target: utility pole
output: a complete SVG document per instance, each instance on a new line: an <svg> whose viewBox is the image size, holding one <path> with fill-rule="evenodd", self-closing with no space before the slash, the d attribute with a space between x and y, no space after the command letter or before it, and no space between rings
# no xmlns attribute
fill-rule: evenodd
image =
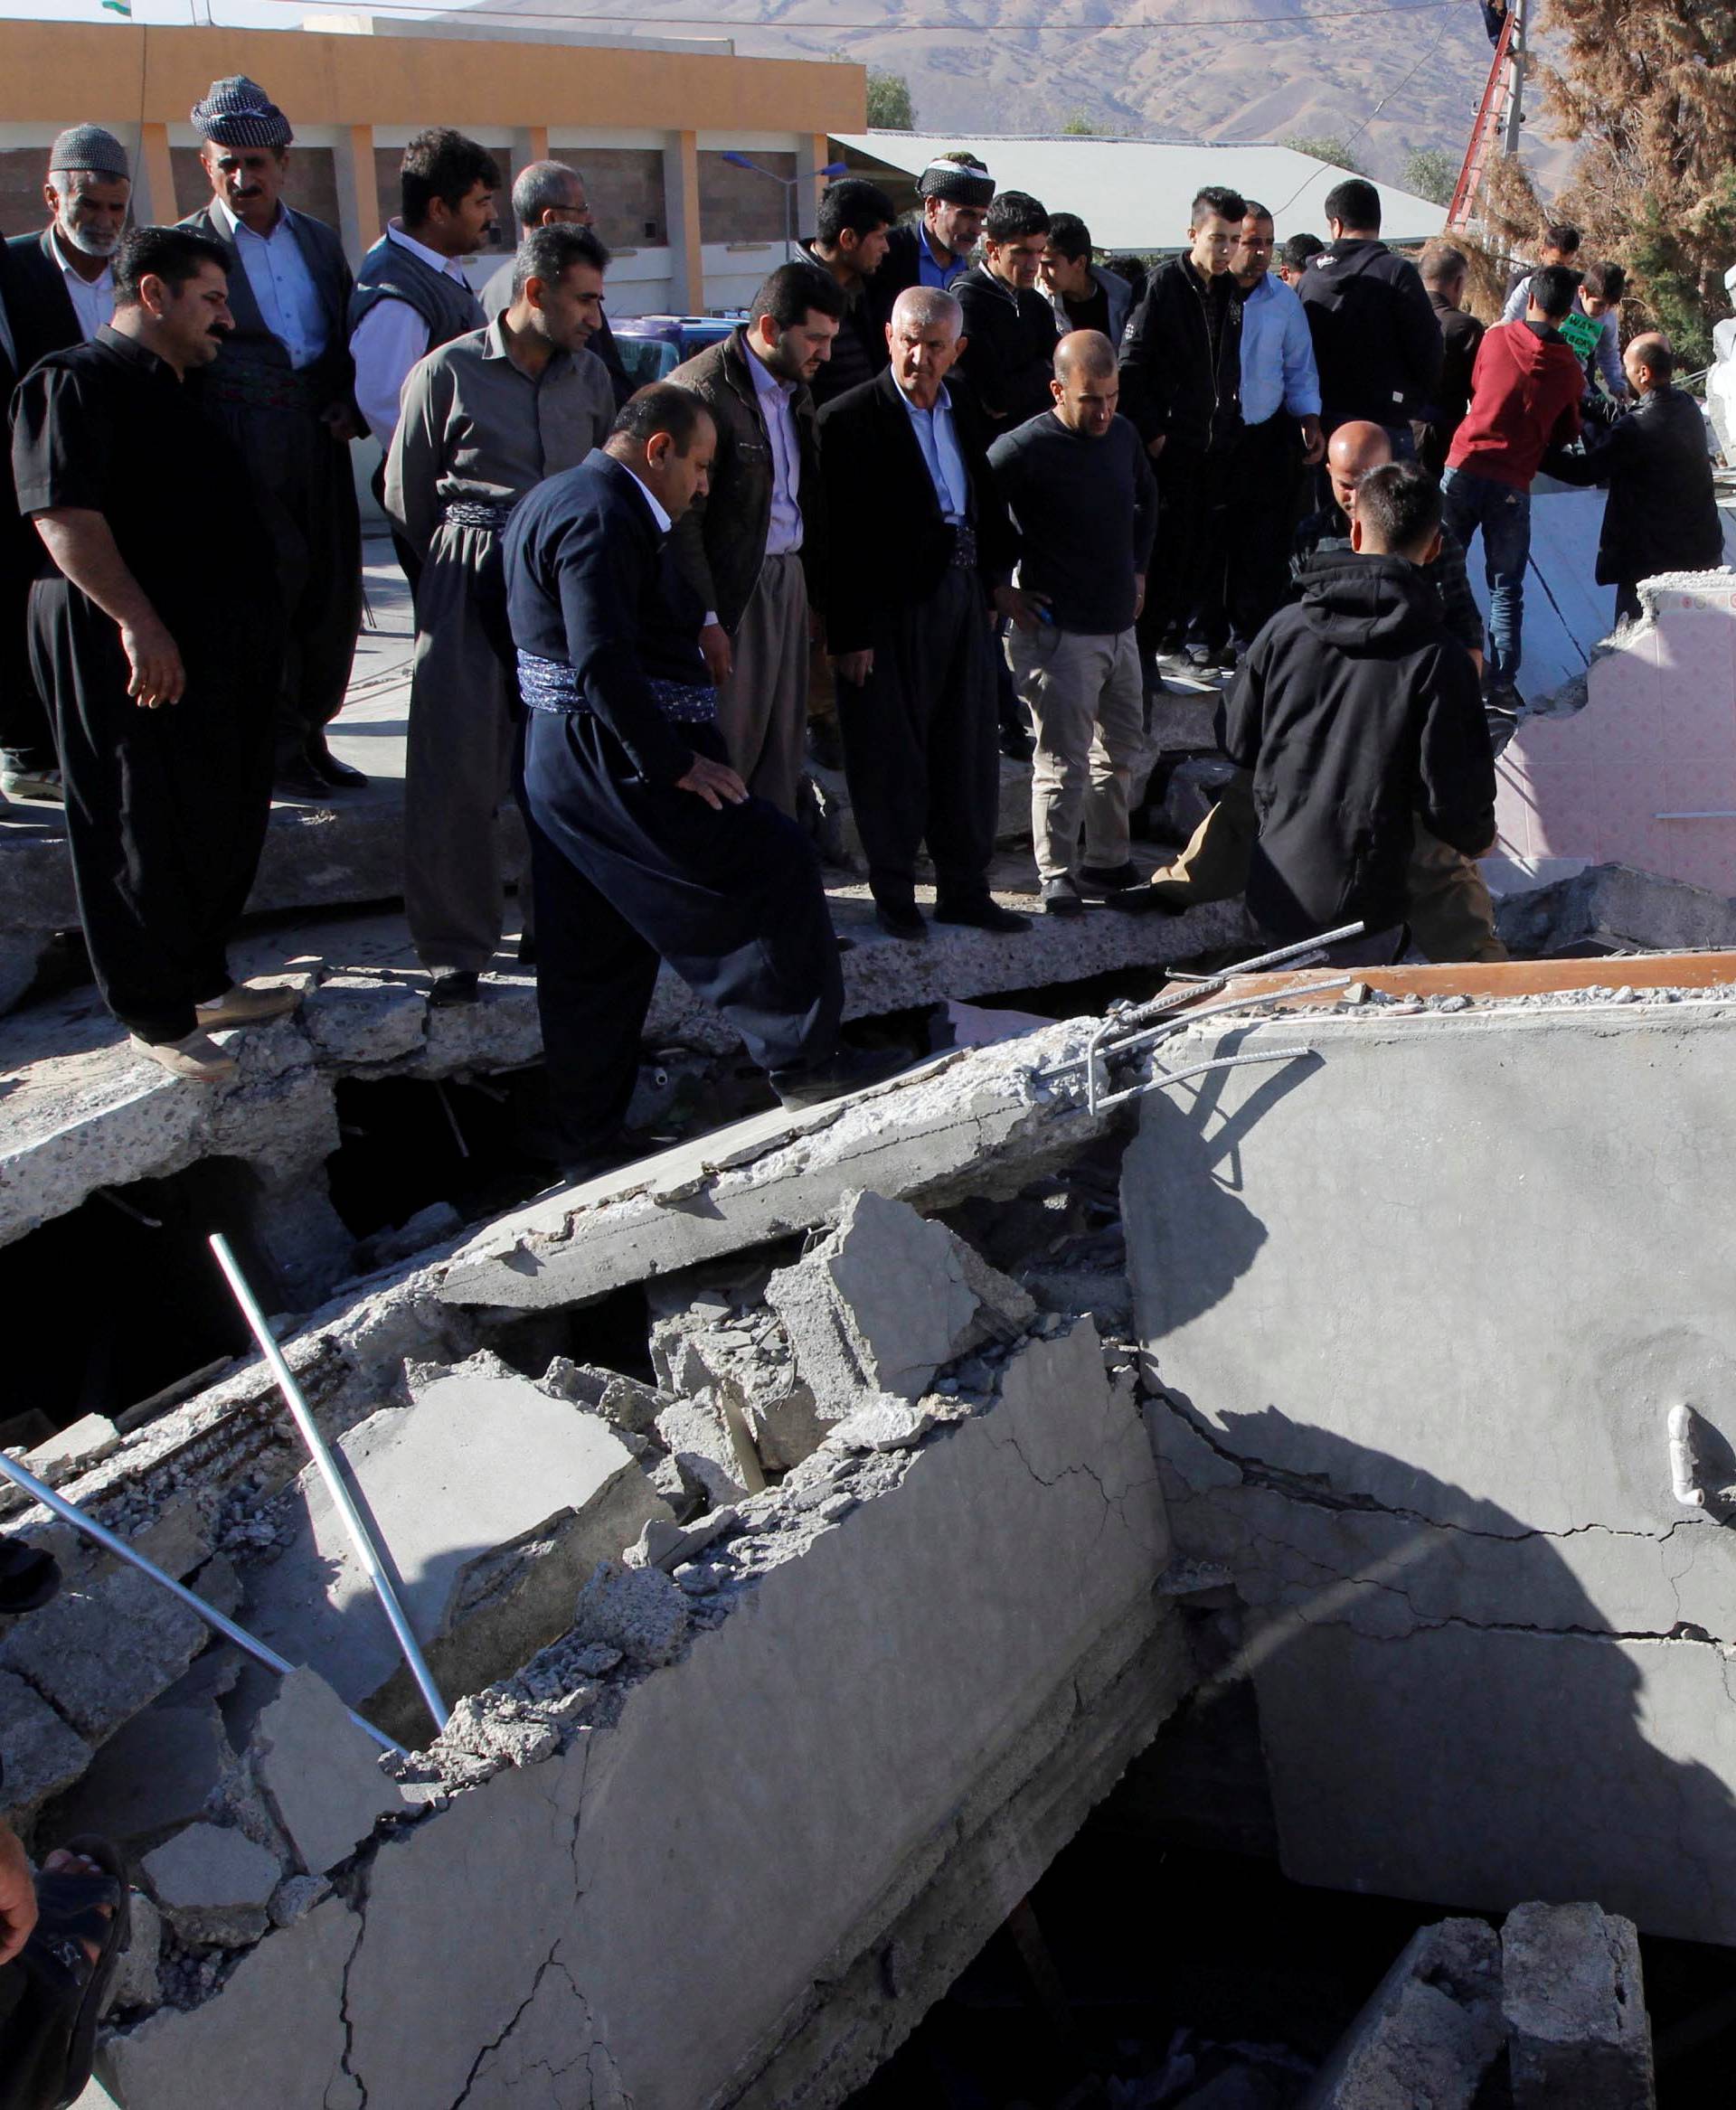
<svg viewBox="0 0 1736 2110"><path fill-rule="evenodd" d="M1503 152L1511 156L1518 154L1523 123L1523 101L1527 59L1528 0L1508 0L1514 17L1509 49L1511 85L1503 144Z"/></svg>

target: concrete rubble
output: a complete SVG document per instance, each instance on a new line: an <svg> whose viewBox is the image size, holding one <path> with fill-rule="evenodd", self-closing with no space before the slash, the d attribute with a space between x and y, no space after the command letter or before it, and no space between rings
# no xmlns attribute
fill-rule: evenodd
<svg viewBox="0 0 1736 2110"><path fill-rule="evenodd" d="M1316 2110L1388 2110L1388 2076L1427 2072L1411 2102L1469 2103L1501 2059L1530 2087L1634 2086L1650 2060L1631 1926L1725 1940L1723 1693L1736 1587L1718 1517L1672 1494L1663 1431L1670 1403L1689 1399L1714 1433L1728 1343L1719 1169L1695 1141L1729 1101L1736 988L1681 983L1584 987L1608 963L1577 964L1512 1001L1376 975L1307 1014L1202 1023L1163 1049L1165 1062L1302 1045L1311 1059L1231 1071L1094 1116L1081 1089L1090 1018L954 1054L838 1107L766 1115L538 1202L354 1285L288 1330L284 1351L380 1530L451 1713L436 1734L262 1366L250 1362L135 1433L74 1445L65 1490L307 1667L279 1686L24 1502L0 1508L5 1529L54 1545L75 1587L0 1635L0 1733L14 1815L40 1841L75 1811L113 1814L163 1925L113 2009L106 2084L125 2110L242 2102L420 2110L431 2104L823 2110L870 2078L1201 1681L1252 1687L1283 1863L1302 1879L1509 1913L1504 1936L1460 1920L1418 1937L1316 2086ZM1524 1335L1505 1325L1515 1252L1549 1282L1550 1310ZM1674 1258L1666 1298L1631 1260L1636 1210ZM342 1710L346 1701L410 1747L383 1764Z"/></svg>
<svg viewBox="0 0 1736 2110"><path fill-rule="evenodd" d="M1591 1904L1551 1905L1532 1901L1514 1908L1499 1933L1477 1919L1449 1919L1417 1932L1304 2095L1299 2110L1465 2110L1496 2100L1524 2110L1653 2110L1656 2101L1636 1929Z"/></svg>

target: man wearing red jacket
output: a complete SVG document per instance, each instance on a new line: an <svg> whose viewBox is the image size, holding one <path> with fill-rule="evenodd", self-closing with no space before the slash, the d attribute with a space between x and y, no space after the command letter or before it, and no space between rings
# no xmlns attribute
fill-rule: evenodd
<svg viewBox="0 0 1736 2110"><path fill-rule="evenodd" d="M1481 530L1490 601L1487 702L1493 710L1515 713L1522 702L1514 683L1521 659L1524 576L1531 545L1530 487L1548 447L1569 445L1580 431L1584 371L1558 328L1573 306L1579 275L1561 265L1533 273L1525 320L1495 326L1486 333L1473 368L1471 402L1449 449L1442 489L1446 521L1467 553L1473 534Z"/></svg>

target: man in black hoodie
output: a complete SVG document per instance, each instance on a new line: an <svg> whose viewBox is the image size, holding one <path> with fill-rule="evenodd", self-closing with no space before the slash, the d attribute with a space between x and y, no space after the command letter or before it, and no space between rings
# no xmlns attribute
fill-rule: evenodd
<svg viewBox="0 0 1736 2110"><path fill-rule="evenodd" d="M1159 522L1141 628L1142 645L1172 671L1197 674L1231 664L1226 654L1225 559L1229 475L1242 422L1240 408L1242 302L1231 268L1247 208L1241 195L1219 185L1200 191L1190 212L1189 250L1157 266L1127 327L1120 352L1120 412L1135 425L1154 464L1160 495Z"/></svg>
<svg viewBox="0 0 1736 2110"><path fill-rule="evenodd" d="M1362 179L1349 179L1327 194L1325 210L1333 241L1308 268L1296 289L1308 314L1321 386L1323 426L1327 433L1352 419L1373 420L1388 429L1396 460L1416 458L1410 419L1428 415L1440 376L1444 352L1440 326L1417 268L1380 241L1381 207L1376 186Z"/></svg>
<svg viewBox="0 0 1736 2110"><path fill-rule="evenodd" d="M1468 655L1443 627L1437 597L1417 573L1439 548L1442 503L1437 485L1414 466L1395 463L1369 472L1358 487L1352 553L1318 560L1308 574L1302 602L1280 611L1254 643L1222 710L1222 745L1231 760L1251 772L1260 827L1247 891L1249 909L1261 928L1281 943L1360 920L1366 935L1344 947L1340 958L1373 964L1398 958L1405 941L1407 881L1418 823L1467 857L1486 854L1495 840L1495 773L1477 679Z"/></svg>

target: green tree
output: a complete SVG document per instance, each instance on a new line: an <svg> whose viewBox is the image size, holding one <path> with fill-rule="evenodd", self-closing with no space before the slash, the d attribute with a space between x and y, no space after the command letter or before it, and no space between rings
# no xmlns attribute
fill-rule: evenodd
<svg viewBox="0 0 1736 2110"><path fill-rule="evenodd" d="M1541 67L1545 97L1567 136L1581 143L1568 188L1555 210L1582 229L1582 257L1618 259L1629 267L1631 288L1675 339L1678 356L1698 364L1710 356L1712 324L1731 307L1722 283L1736 239L1736 10L1699 0L1664 0L1631 12L1617 0L1549 0L1545 21L1552 62Z"/></svg>
<svg viewBox="0 0 1736 2110"><path fill-rule="evenodd" d="M1329 135L1318 137L1293 136L1284 137L1280 145L1356 174L1366 175L1370 172L1352 144L1342 136Z"/></svg>
<svg viewBox="0 0 1736 2110"><path fill-rule="evenodd" d="M903 75L878 68L869 68L866 81L866 122L871 128L911 131L915 127L915 114L910 84Z"/></svg>
<svg viewBox="0 0 1736 2110"><path fill-rule="evenodd" d="M1411 148L1407 155L1399 178L1401 188L1444 207L1451 203L1457 185L1460 165L1457 158L1439 148Z"/></svg>
<svg viewBox="0 0 1736 2110"><path fill-rule="evenodd" d="M1089 113L1081 109L1075 109L1067 116L1061 127L1061 135L1069 137L1095 137L1099 128Z"/></svg>

